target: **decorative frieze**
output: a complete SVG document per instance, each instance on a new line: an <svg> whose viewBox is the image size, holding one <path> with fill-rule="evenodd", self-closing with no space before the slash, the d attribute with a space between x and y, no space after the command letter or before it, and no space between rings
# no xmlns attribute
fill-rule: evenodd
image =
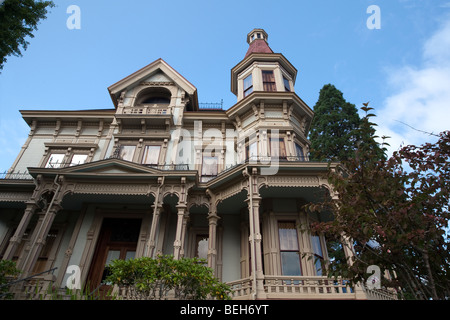
<svg viewBox="0 0 450 320"><path fill-rule="evenodd" d="M271 176L258 176L258 187L266 186L285 187L320 187L320 181L318 176L282 176L275 175Z"/></svg>

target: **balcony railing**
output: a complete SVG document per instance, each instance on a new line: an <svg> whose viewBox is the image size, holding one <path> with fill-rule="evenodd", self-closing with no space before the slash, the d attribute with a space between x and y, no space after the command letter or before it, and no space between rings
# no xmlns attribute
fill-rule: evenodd
<svg viewBox="0 0 450 320"><path fill-rule="evenodd" d="M27 171L21 172L20 171L16 172L10 172L4 171L6 172L0 173L0 180L33 180L33 178Z"/></svg>
<svg viewBox="0 0 450 320"><path fill-rule="evenodd" d="M264 289L267 299L338 299L351 300L360 299L383 300L397 300L396 295L388 290L370 290L359 288L352 288L347 280L337 280L320 276L278 276L266 275L264 279ZM247 278L227 283L231 286L233 293L233 299L250 299L252 294L252 278Z"/></svg>
<svg viewBox="0 0 450 320"><path fill-rule="evenodd" d="M189 165L187 164L167 164L161 165L145 164L146 167L153 168L155 169L164 171L169 170L182 171L189 170Z"/></svg>
<svg viewBox="0 0 450 320"><path fill-rule="evenodd" d="M220 103L199 103L199 110L223 110L223 98Z"/></svg>

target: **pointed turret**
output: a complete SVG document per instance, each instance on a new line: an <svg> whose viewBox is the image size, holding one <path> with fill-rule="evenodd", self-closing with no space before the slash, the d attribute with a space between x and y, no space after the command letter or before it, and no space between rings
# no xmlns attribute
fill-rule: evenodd
<svg viewBox="0 0 450 320"><path fill-rule="evenodd" d="M294 92L294 87L297 71L287 59L282 54L273 52L268 43L268 35L263 29L255 28L247 35L247 41L249 47L243 60L234 67L231 71L231 91L237 96L237 100L240 101L254 92Z"/></svg>

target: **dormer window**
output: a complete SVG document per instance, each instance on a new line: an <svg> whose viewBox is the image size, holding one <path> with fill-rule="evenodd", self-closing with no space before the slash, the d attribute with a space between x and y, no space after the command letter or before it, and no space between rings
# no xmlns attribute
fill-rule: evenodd
<svg viewBox="0 0 450 320"><path fill-rule="evenodd" d="M248 75L244 80L244 97L245 97L251 93L252 91L253 93L253 86L252 75Z"/></svg>

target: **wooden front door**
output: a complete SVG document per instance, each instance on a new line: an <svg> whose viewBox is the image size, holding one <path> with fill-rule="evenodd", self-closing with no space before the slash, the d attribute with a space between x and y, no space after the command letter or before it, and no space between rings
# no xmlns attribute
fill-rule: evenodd
<svg viewBox="0 0 450 320"><path fill-rule="evenodd" d="M101 298L105 298L107 294L112 288L104 282L108 274L108 265L112 260L119 259L125 260L135 257L136 249L140 231L141 219L116 219L106 218L103 222L98 241L89 273L87 284L87 291L92 292L95 290Z"/></svg>

